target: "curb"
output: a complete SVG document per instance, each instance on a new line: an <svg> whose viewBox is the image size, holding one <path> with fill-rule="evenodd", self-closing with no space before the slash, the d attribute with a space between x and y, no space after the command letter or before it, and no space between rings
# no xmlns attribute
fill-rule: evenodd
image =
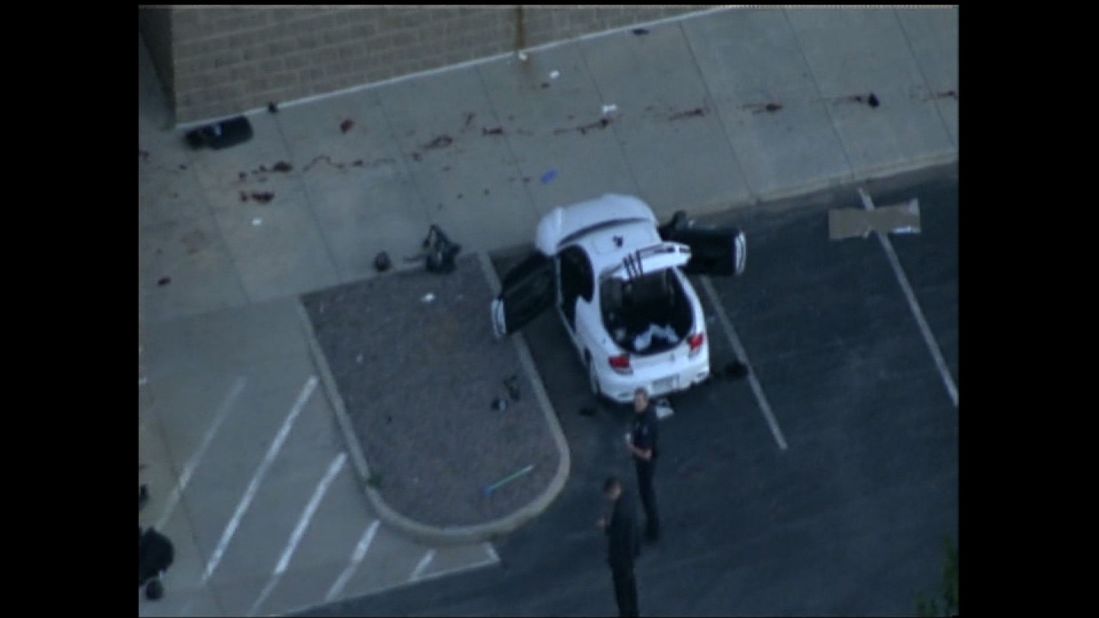
<svg viewBox="0 0 1099 618"><path fill-rule="evenodd" d="M466 526L441 527L426 525L396 511L386 503L380 492L369 485L370 471L329 367L317 340L307 312L299 299L297 305L313 360L345 440L364 492L379 518L386 523L400 530L419 542L431 545L459 545L487 541L515 530L546 510L564 487L571 468L571 456L567 442L525 342L520 333L511 337L519 353L520 361L532 382L535 395L545 416L559 456L557 471L545 491L531 502L509 515L481 524ZM485 253L479 253L478 257L485 276L494 291L499 289L500 283Z"/></svg>
<svg viewBox="0 0 1099 618"><path fill-rule="evenodd" d="M792 184L785 188L774 190L759 194L753 192L746 198L733 202L717 201L701 205L689 213L699 215L710 215L732 210L749 208L772 202L782 201L804 196L830 189L879 180L883 180L923 170L957 163L959 158L956 148L948 151L941 152L905 160L900 162L867 167L856 173L848 173L817 178L798 184Z"/></svg>

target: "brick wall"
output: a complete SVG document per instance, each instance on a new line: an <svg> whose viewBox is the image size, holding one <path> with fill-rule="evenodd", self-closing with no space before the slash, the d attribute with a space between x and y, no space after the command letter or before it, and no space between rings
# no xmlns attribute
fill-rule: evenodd
<svg viewBox="0 0 1099 618"><path fill-rule="evenodd" d="M708 8L696 6L570 7L525 7L509 6L465 8L369 7L304 8L172 8L162 11L170 17L171 47L170 70L157 72L170 78L165 88L175 108L176 122L183 123L223 116L266 105L270 101L286 101L479 58L614 28ZM157 54L150 49L156 63Z"/></svg>

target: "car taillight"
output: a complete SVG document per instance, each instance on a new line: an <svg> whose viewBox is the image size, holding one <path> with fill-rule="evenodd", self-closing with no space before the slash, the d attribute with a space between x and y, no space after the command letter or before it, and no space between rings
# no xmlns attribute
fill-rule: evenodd
<svg viewBox="0 0 1099 618"><path fill-rule="evenodd" d="M623 355L609 357L609 364L614 371L620 374L631 374L632 370L630 367L629 354L621 354Z"/></svg>
<svg viewBox="0 0 1099 618"><path fill-rule="evenodd" d="M692 357L698 354L705 341L705 332L701 332L689 337L688 341L690 350L689 355Z"/></svg>

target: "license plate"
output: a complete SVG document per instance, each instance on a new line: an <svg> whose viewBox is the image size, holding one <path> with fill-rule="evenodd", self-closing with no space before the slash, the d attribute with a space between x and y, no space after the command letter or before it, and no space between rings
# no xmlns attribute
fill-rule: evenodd
<svg viewBox="0 0 1099 618"><path fill-rule="evenodd" d="M676 380L676 376L672 376L670 377L655 381L653 384L653 391L663 391L670 390L675 387Z"/></svg>

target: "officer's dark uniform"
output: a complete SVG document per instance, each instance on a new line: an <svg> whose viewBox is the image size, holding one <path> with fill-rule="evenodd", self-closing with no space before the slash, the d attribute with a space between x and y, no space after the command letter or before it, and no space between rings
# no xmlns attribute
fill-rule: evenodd
<svg viewBox="0 0 1099 618"><path fill-rule="evenodd" d="M148 581L155 578L162 572L168 569L174 559L174 548L170 540L165 536L152 528L142 531L139 525L139 587L144 585Z"/></svg>
<svg viewBox="0 0 1099 618"><path fill-rule="evenodd" d="M635 520L635 507L624 488L616 501L615 499L611 516L605 530L608 540L608 563L612 570L616 599L620 616L638 616L638 611L636 584L634 573L634 559L639 555L640 547Z"/></svg>
<svg viewBox="0 0 1099 618"><path fill-rule="evenodd" d="M634 461L638 479L639 493L646 517L646 537L653 542L659 539L660 531L660 526L655 495L653 488L653 479L656 460L659 456L658 441L658 421L654 407L651 400L642 414L635 413L635 417L631 434L631 441L634 447L644 450L652 449L652 458L646 461L634 455Z"/></svg>

